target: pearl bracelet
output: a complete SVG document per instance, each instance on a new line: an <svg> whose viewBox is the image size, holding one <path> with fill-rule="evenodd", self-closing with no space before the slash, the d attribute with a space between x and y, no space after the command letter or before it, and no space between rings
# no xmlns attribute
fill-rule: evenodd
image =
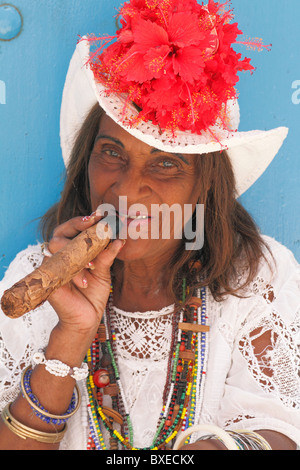
<svg viewBox="0 0 300 470"><path fill-rule="evenodd" d="M58 360L47 360L43 352L39 352L34 355L32 359L34 364L39 365L45 365L46 370L51 374L57 377L67 377L68 375L77 381L80 381L86 379L89 373L87 364L83 363L80 368L76 367L72 368L62 362Z"/></svg>

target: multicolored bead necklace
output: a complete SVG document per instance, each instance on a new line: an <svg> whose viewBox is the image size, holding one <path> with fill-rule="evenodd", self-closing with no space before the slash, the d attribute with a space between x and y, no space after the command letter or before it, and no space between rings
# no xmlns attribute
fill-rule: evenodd
<svg viewBox="0 0 300 470"><path fill-rule="evenodd" d="M173 315L172 334L172 343L169 357L167 378L163 395L163 408L158 423L156 432L151 446L141 449L135 449L134 444L134 432L116 361L115 338L111 323L113 314L111 293L103 323L99 327L98 334L89 351L87 357L90 372L87 381L87 387L89 398L90 433L88 450L103 450L107 449L102 431L103 427L107 430L110 436L110 449L118 449L119 443L124 448L131 450L156 450L165 448L176 437L177 433L193 425L201 411L206 370L208 342L207 337L208 330L206 311L206 288L198 289L197 297L193 297L185 306L187 288L184 280L182 302L185 307ZM103 407L103 389L111 395L112 401L112 408ZM120 433L112 423L117 422L121 427Z"/></svg>

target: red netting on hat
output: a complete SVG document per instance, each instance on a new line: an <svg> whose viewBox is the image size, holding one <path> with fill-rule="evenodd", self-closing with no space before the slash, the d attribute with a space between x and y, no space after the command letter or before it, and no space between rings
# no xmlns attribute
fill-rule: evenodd
<svg viewBox="0 0 300 470"><path fill-rule="evenodd" d="M188 130L199 134L219 122L227 129L226 116L226 101L237 98L236 85L239 79L238 73L242 71L254 71L249 58L244 58L232 48L234 44L245 44L260 50L264 47L261 40L237 41L238 36L242 34L237 23L232 23L233 15L228 2L221 4L210 0L206 6L198 4L196 0L132 0L120 9L121 29L112 37L101 37L89 36L87 40L96 46L90 56L88 63L92 70L96 81L104 85L107 93L127 94L127 103L132 102L140 109L136 119L130 121L128 125L133 125L139 120L150 121L165 131ZM125 104L123 111L124 122L127 118ZM116 41L107 47L111 41Z"/></svg>

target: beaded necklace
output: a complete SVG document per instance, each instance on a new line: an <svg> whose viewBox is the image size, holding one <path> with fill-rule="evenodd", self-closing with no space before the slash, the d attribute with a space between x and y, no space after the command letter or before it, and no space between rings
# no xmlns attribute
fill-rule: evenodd
<svg viewBox="0 0 300 470"><path fill-rule="evenodd" d="M182 431L194 424L201 411L207 360L207 335L209 328L206 324L207 320L206 311L206 289L202 288L197 290L197 297L193 297L189 304L173 315L172 334L172 341L168 364L168 369L165 387L163 393L163 406L159 419L156 432L151 446L140 449L134 447L134 432L126 399L120 378L116 357L115 342L115 336L112 323L113 312L112 290L109 300L103 322L100 326L96 337L87 355L87 362L89 366L89 376L87 380L87 388L89 400L88 410L89 414L90 434L88 446L88 450L103 450L107 449L102 431L104 427L110 435L110 449L118 449L118 444L130 450L154 450L163 449L176 437L178 432ZM112 400L112 410L103 406L102 390L95 385L95 372L98 366L100 357L100 348L110 379L110 387L114 388L114 393L110 393ZM184 280L182 302L184 305L187 289ZM120 433L114 425L114 420L121 425ZM167 377L171 377L170 382Z"/></svg>

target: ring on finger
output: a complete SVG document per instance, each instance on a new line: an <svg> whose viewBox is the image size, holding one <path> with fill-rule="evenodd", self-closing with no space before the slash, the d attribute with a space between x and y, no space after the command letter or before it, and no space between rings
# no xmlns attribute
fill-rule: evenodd
<svg viewBox="0 0 300 470"><path fill-rule="evenodd" d="M95 266L93 262L90 262L87 266L86 270L87 269L90 270L94 270L95 268Z"/></svg>

